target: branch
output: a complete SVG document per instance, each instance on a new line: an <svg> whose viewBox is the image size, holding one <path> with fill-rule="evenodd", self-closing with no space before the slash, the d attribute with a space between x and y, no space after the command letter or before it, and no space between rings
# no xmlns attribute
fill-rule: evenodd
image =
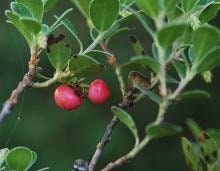
<svg viewBox="0 0 220 171"><path fill-rule="evenodd" d="M24 75L23 79L18 85L12 92L10 97L3 105L3 107L0 114L0 125L6 117L10 114L12 109L17 103L19 97L22 92L27 88L32 86L32 80L35 74L36 70L39 60L37 54L37 50L35 49L33 50L31 50L31 57L30 59L28 68L29 68L28 72Z"/></svg>
<svg viewBox="0 0 220 171"><path fill-rule="evenodd" d="M152 139L153 138L148 135L146 135L144 139L130 151L130 152L116 160L116 161L110 163L103 168L102 171L109 171L119 166L120 166L125 163L129 160L133 158L149 143ZM165 113L167 108L169 104L167 100L168 99L164 99L164 100L160 105L156 120L155 121L154 123L158 125L162 122L163 122Z"/></svg>
<svg viewBox="0 0 220 171"><path fill-rule="evenodd" d="M89 171L93 171L101 155L101 154L105 147L108 142L110 141L112 132L115 126L117 125L118 121L117 117L114 116L109 124L108 124L105 132L102 139L97 146L97 148L89 164ZM115 73L117 76L123 98L122 104L119 106L122 108L126 108L130 106L127 104L128 100L128 99L131 94L128 94L128 96L126 96L126 87L122 76L120 67L117 63L117 60L115 56L113 54L112 57L110 57L108 61L112 66L115 70ZM109 53L110 52L108 46L105 42L101 41L100 40L100 45L103 50L104 51Z"/></svg>
<svg viewBox="0 0 220 171"><path fill-rule="evenodd" d="M106 145L106 144L110 142L112 132L115 126L117 125L118 121L117 117L114 116L110 123L108 124L105 132L101 141L97 146L97 148L89 165L89 171L93 171L97 163L99 158L100 158L101 154L103 151ZM132 92L128 93L126 94L128 95L125 95L121 104L119 104L120 108L125 109L131 107L131 104L137 103L139 101L144 97L143 94L141 94L135 99L131 101L130 99L132 98L133 94Z"/></svg>

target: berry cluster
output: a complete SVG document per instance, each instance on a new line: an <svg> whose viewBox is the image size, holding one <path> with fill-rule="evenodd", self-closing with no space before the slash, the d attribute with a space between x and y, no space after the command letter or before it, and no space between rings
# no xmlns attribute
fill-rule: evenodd
<svg viewBox="0 0 220 171"><path fill-rule="evenodd" d="M63 109L71 111L76 109L82 104L83 100L83 96L81 92L78 92L76 88L71 87L67 85L61 85L55 89L54 98L57 105L58 106ZM108 100L110 96L110 92L108 87L104 80L100 80L102 79L97 79L90 84L86 97L94 104L102 104Z"/></svg>

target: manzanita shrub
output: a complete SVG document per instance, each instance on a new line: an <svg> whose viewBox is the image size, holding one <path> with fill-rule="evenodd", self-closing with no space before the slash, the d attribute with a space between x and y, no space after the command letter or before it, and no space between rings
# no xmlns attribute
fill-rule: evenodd
<svg viewBox="0 0 220 171"><path fill-rule="evenodd" d="M13 25L24 37L30 47L30 59L27 72L22 80L5 103L0 115L0 124L9 115L13 107L17 102L21 93L28 87L37 88L43 88L48 87L55 83L61 84L55 91L54 97L58 106L66 110L76 110L86 98L95 104L101 104L108 100L110 94L109 87L115 85L107 85L104 80L99 80L98 75L106 70L105 65L111 65L118 79L122 96L122 100L120 104L110 107L114 117L107 127L105 134L99 143L92 159L75 161L73 170L88 171L95 170L95 167L113 132L113 128L120 122L127 126L134 136L135 143L130 152L105 166L102 171L111 170L125 163L133 158L146 147L149 142L164 137L179 134L183 128L175 124L166 122L165 116L169 106L183 99L193 97L210 97L209 93L198 88L197 90L184 91L185 87L197 76L202 76L206 82L211 82L211 71L220 64L220 32L218 28L209 24L219 10L220 0L91 0L73 0L74 5L79 9L86 19L93 41L87 48L80 39L77 29L67 15L72 11L72 7L59 16L54 15L54 23L50 26L43 20L44 14L56 5L57 0L16 0L11 2L10 9L5 11L9 23ZM215 171L220 171L220 137L219 130L211 129L203 130L192 120L188 119L187 123L195 138L194 144L186 138L182 138L181 142L187 165L194 171L200 171L204 170ZM113 37L123 32L129 32L131 28L124 26L124 21L129 21L130 18L136 18L153 40L151 53L147 54L141 44L135 36L131 36L132 45L137 55L127 57L128 61L124 63L118 63L117 58L108 46ZM0 171L8 170L25 171L30 169L37 157L36 153L25 147L16 147L12 149L0 149ZM154 121L148 123L145 130L146 135L143 139L139 138L138 131L132 116L125 110L132 107L144 97L148 98L158 105L158 114ZM62 26L65 27L72 35L78 46L78 52L73 54L69 45L65 41L64 34L53 35L54 30ZM50 78L42 73L39 64L40 54L45 51L54 69L54 76ZM88 85L84 82L89 75L97 76L97 80ZM128 83L124 81L122 73L123 68L129 69ZM100 63L95 56L101 56L106 59L107 63ZM137 68L142 68L140 72ZM50 168L42 168L46 170Z"/></svg>

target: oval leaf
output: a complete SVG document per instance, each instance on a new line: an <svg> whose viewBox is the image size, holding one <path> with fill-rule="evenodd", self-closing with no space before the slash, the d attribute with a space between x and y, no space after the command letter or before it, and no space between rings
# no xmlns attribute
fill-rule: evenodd
<svg viewBox="0 0 220 171"><path fill-rule="evenodd" d="M155 122L151 123L147 126L145 130L146 132L151 138L156 139L169 136L175 135L181 132L182 130L183 129L179 126L173 124L167 123L161 123L160 125L156 124L154 123Z"/></svg>
<svg viewBox="0 0 220 171"><path fill-rule="evenodd" d="M207 132L202 131L199 137L198 138L199 143L201 150L203 156L205 161L209 164L211 165L215 163L217 161L218 155L218 147L216 143L213 138L209 136Z"/></svg>
<svg viewBox="0 0 220 171"><path fill-rule="evenodd" d="M10 5L13 12L21 16L22 17L28 17L32 18L33 17L31 13L27 7L20 3L16 2L12 2Z"/></svg>
<svg viewBox="0 0 220 171"><path fill-rule="evenodd" d="M151 69L154 73L158 73L159 69L159 65L158 63L154 58L145 56L135 56L137 57L132 57L131 59L132 63L140 63L142 65L146 66L146 67Z"/></svg>
<svg viewBox="0 0 220 171"><path fill-rule="evenodd" d="M31 44L32 39L32 35L30 33L21 21L20 22L20 17L14 13L10 12L12 11L7 10L6 12L5 10L5 14L10 22L16 27L25 38L29 45Z"/></svg>
<svg viewBox="0 0 220 171"><path fill-rule="evenodd" d="M59 0L43 0L44 10L44 12L46 12L53 8L55 6L58 1Z"/></svg>
<svg viewBox="0 0 220 171"><path fill-rule="evenodd" d="M202 73L206 71L211 70L219 66L220 64L220 47L217 47L213 49L206 54L200 61L199 63L198 61L197 67L197 71L198 73Z"/></svg>
<svg viewBox="0 0 220 171"><path fill-rule="evenodd" d="M84 50L83 49L83 45L79 37L77 29L75 27L70 20L66 19L62 21L61 22L73 36L76 40L80 48L80 51Z"/></svg>
<svg viewBox="0 0 220 171"><path fill-rule="evenodd" d="M182 5L185 12L187 12L191 10L200 0L182 0Z"/></svg>
<svg viewBox="0 0 220 171"><path fill-rule="evenodd" d="M19 171L27 171L33 164L36 161L36 157L34 153L29 149L25 147L17 147L11 150L10 151L7 156L6 162L9 167L14 170Z"/></svg>
<svg viewBox="0 0 220 171"><path fill-rule="evenodd" d="M90 7L90 16L93 23L96 28L101 31L104 31L110 28L116 20L118 16L119 10L119 0L92 0Z"/></svg>
<svg viewBox="0 0 220 171"><path fill-rule="evenodd" d="M201 132L201 129L199 125L193 120L189 118L186 120L186 123L189 128L191 132L195 138L196 140L198 138Z"/></svg>
<svg viewBox="0 0 220 171"><path fill-rule="evenodd" d="M128 6L132 6L130 5L134 4L135 0L120 0L120 4L123 6L127 7Z"/></svg>
<svg viewBox="0 0 220 171"><path fill-rule="evenodd" d="M72 0L72 1L77 7L81 12L88 20L89 17L89 6L92 0Z"/></svg>
<svg viewBox="0 0 220 171"><path fill-rule="evenodd" d="M43 4L42 0L15 0L18 2L24 5L29 9L32 14L34 18L40 22L42 21L43 13Z"/></svg>
<svg viewBox="0 0 220 171"><path fill-rule="evenodd" d="M137 6L141 9L149 16L155 19L159 16L160 10L160 0L136 0L136 2Z"/></svg>
<svg viewBox="0 0 220 171"><path fill-rule="evenodd" d="M185 158L186 162L186 163L192 170L193 171L202 171L203 169L202 164L200 160L198 152L197 152L193 146L190 141L188 141L184 136L181 140L181 143Z"/></svg>
<svg viewBox="0 0 220 171"><path fill-rule="evenodd" d="M60 42L61 43L50 44L52 45L48 46L48 52L47 52L49 59L51 63L55 69L60 71L64 69L67 65L70 57L71 55L71 48L65 44Z"/></svg>
<svg viewBox="0 0 220 171"><path fill-rule="evenodd" d="M164 27L160 30L159 31L157 35L158 39L159 42L162 47L166 50L171 47L173 43L176 39L180 37L184 34L186 26L185 24L171 24L169 25L168 25Z"/></svg>
<svg viewBox="0 0 220 171"><path fill-rule="evenodd" d="M220 129L208 128L210 129L206 129L206 131L214 140L217 144L219 149L220 147Z"/></svg>
<svg viewBox="0 0 220 171"><path fill-rule="evenodd" d="M91 57L86 55L80 55L72 57L70 61L69 62L69 68L70 72L71 72L75 75L85 76L92 75L96 75L102 73L104 70L105 72L105 67L97 61Z"/></svg>
<svg viewBox="0 0 220 171"><path fill-rule="evenodd" d="M187 99L192 98L197 99L206 98L210 99L211 98L211 94L210 96L209 92L202 90L190 90L192 91L187 91L180 94L179 98L182 99Z"/></svg>
<svg viewBox="0 0 220 171"><path fill-rule="evenodd" d="M193 36L193 40L192 42L194 46L193 51L194 49L194 53L193 60L196 61L197 61L204 57L204 53L205 54L211 49L219 42L219 38L220 36L219 32L215 27L209 26L206 25L199 28L194 32Z"/></svg>
<svg viewBox="0 0 220 171"><path fill-rule="evenodd" d="M144 89L138 85L135 85L135 87L139 90L146 96L154 102L158 104L160 104L162 100L161 97L156 94L152 91L148 89Z"/></svg>
<svg viewBox="0 0 220 171"><path fill-rule="evenodd" d="M35 35L37 35L41 30L41 26L39 22L33 19L29 18L23 18L23 17L19 20L22 22L29 32Z"/></svg>
<svg viewBox="0 0 220 171"><path fill-rule="evenodd" d="M132 133L134 135L136 142L137 145L139 142L138 132L135 124L133 120L129 114L125 111L118 107L114 106L112 107L111 108L111 109L115 116L124 124L125 124Z"/></svg>

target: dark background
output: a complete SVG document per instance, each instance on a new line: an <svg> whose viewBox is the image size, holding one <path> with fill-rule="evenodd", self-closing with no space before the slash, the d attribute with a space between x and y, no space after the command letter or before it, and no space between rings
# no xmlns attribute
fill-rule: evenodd
<svg viewBox="0 0 220 171"><path fill-rule="evenodd" d="M121 99L116 77L110 67L107 72L99 76L107 82L111 90L111 99L104 105L96 106L85 100L82 106L76 112L66 112L56 107L53 98L53 93L56 85L45 89L36 89L26 90L20 99L18 105L14 108L12 113L0 127L0 148L8 147L11 148L18 146L26 146L37 152L38 156L37 162L31 170L49 166L51 171L70 171L74 160L80 158L89 160L92 156L98 143L104 132L107 124L113 116L109 109L111 105L118 104ZM180 145L180 136L191 136L185 125L185 120L188 116L194 119L204 128L220 128L219 121L220 117L219 113L220 107L220 94L219 87L220 83L219 70L215 70L212 84L205 84L201 78L196 78L186 89L195 88L208 90L212 96L212 100L190 100L184 101L170 107L167 113L167 120L181 125L184 129L183 133L176 137L171 137L153 141L138 155L132 161L115 170L162 171L187 171ZM6 0L0 2L0 103L3 103L9 96L12 90L22 78L27 69L27 65L29 54L27 45L22 37L13 26L7 23L3 12L9 7L10 1ZM132 136L123 124L119 124L113 133L112 140L105 150L98 164L98 170L110 161L113 161L130 150L134 143ZM47 14L44 21L50 24L54 21L53 14L59 15L65 10L73 7L74 11L67 17L75 23L80 33L81 38L85 45L89 45L91 41L85 20L80 14L71 1L60 1L56 8ZM129 111L137 124L141 137L144 137L144 127L156 117L157 107L151 101L144 99L132 109ZM115 39L111 44L111 49L118 57L120 62L128 60L134 53L131 47L128 37L129 34L124 34ZM136 26L136 30L133 31L141 40L145 47L147 52L150 53L151 45L151 40L143 30L137 21L131 20L128 24L132 26ZM41 58L41 65L47 75L51 76L53 71L44 53ZM61 32L67 35L67 41L73 41L72 37L62 29L56 32ZM85 81L89 82L96 78L90 78ZM71 45L76 49L75 43ZM16 120L20 117L19 121Z"/></svg>

